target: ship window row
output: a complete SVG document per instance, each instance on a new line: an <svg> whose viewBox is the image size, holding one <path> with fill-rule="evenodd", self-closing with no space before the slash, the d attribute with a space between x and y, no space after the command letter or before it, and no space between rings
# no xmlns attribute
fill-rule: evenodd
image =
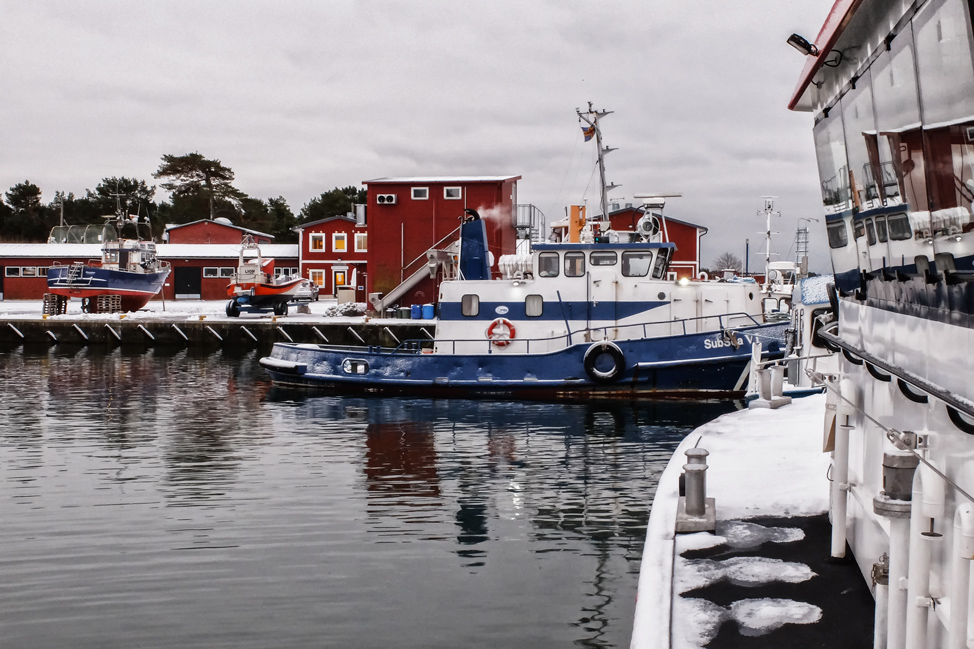
<svg viewBox="0 0 974 649"><path fill-rule="evenodd" d="M525 295L524 303L525 317L539 317L543 315L544 305L544 300L542 295L536 294ZM475 317L479 315L480 305L480 299L478 295L474 294L466 294L461 297L461 312L464 317Z"/></svg>
<svg viewBox="0 0 974 649"><path fill-rule="evenodd" d="M913 238L913 230L908 215L903 213L886 216L868 217L855 221L853 227L855 239L865 238L869 246L890 241L903 241ZM831 223L827 226L827 231L830 248L834 249L843 248L849 244L848 227L845 220Z"/></svg>
<svg viewBox="0 0 974 649"><path fill-rule="evenodd" d="M48 267L13 266L7 266L4 273L6 277L46 277L48 273Z"/></svg>
<svg viewBox="0 0 974 649"><path fill-rule="evenodd" d="M206 278L220 278L218 277L227 278L232 277L234 271L234 267L203 267L203 277Z"/></svg>
<svg viewBox="0 0 974 649"><path fill-rule="evenodd" d="M619 254L615 251L593 251L587 255L580 251L570 251L565 253L553 252L541 252L538 257L538 276L546 278L557 277L563 273L565 277L583 277L586 273L586 262L593 267L613 267L619 264ZM663 250L657 255L655 267L653 263L653 251L624 251L621 255L621 267L622 275L628 277L646 277L653 268L653 277L657 279L663 278L669 255L669 250Z"/></svg>

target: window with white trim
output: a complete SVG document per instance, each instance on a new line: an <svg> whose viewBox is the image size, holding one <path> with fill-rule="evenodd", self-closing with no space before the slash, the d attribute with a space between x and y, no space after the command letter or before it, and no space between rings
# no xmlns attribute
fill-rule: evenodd
<svg viewBox="0 0 974 649"><path fill-rule="evenodd" d="M325 235L321 233L314 233L310 235L309 242L309 249L312 251L325 251Z"/></svg>
<svg viewBox="0 0 974 649"><path fill-rule="evenodd" d="M324 286L325 282L325 270L309 270L309 276L310 280L319 287Z"/></svg>
<svg viewBox="0 0 974 649"><path fill-rule="evenodd" d="M444 187L444 199L451 200L460 200L462 197L462 187Z"/></svg>
<svg viewBox="0 0 974 649"><path fill-rule="evenodd" d="M412 200L428 200L429 196L429 191L428 187L413 187L411 191L412 191Z"/></svg>
<svg viewBox="0 0 974 649"><path fill-rule="evenodd" d="M21 277L21 268L15 266L5 267L5 277Z"/></svg>
<svg viewBox="0 0 974 649"><path fill-rule="evenodd" d="M37 271L36 267L22 267L21 272L21 277L33 277L37 276Z"/></svg>
<svg viewBox="0 0 974 649"><path fill-rule="evenodd" d="M218 278L220 275L220 267L203 267L203 278Z"/></svg>
<svg viewBox="0 0 974 649"><path fill-rule="evenodd" d="M230 267L222 267L218 270L220 270L220 277L225 278L229 278L233 276L234 272L234 268Z"/></svg>
<svg viewBox="0 0 974 649"><path fill-rule="evenodd" d="M338 253L343 253L347 252L347 237L346 233L332 233L332 251Z"/></svg>
<svg viewBox="0 0 974 649"><path fill-rule="evenodd" d="M367 233L355 233L355 252L367 252Z"/></svg>

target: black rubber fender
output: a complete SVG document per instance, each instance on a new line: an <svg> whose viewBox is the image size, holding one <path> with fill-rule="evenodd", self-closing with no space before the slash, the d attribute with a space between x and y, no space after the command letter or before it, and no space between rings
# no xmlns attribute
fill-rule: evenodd
<svg viewBox="0 0 974 649"><path fill-rule="evenodd" d="M589 377L596 383L610 383L619 379L626 370L626 362L622 350L615 344L611 342L598 342L589 347L583 358L583 366ZM604 371L597 369L597 363L605 354L612 358L612 367L608 370Z"/></svg>

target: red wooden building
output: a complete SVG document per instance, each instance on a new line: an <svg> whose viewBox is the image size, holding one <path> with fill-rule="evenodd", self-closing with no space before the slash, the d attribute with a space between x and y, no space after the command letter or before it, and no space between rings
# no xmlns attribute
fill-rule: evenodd
<svg viewBox="0 0 974 649"><path fill-rule="evenodd" d="M367 292L394 295L393 290L411 278L415 283L395 298L398 304L405 305L434 302L437 296L436 282L428 276L426 251L432 248L441 249L457 239L460 221L465 209L475 209L485 221L489 249L494 257L493 269L496 273L496 262L501 255L514 253L516 248L516 231L515 226L518 176L487 176L483 177L420 177L380 178L366 181L369 246L366 256L368 269Z"/></svg>
<svg viewBox="0 0 974 649"><path fill-rule="evenodd" d="M337 295L340 288L355 289L354 301L364 302L366 298L365 291L367 276L366 270L368 246L368 234L364 218L358 219L348 216L335 216L302 224L293 229L299 233L300 275L310 279L319 286L320 296Z"/></svg>
<svg viewBox="0 0 974 649"><path fill-rule="evenodd" d="M182 244L188 243L203 244L239 244L244 236L250 234L258 245L272 244L275 236L234 225L229 219L221 217L213 220L201 220L184 224L168 225L163 235L163 243Z"/></svg>

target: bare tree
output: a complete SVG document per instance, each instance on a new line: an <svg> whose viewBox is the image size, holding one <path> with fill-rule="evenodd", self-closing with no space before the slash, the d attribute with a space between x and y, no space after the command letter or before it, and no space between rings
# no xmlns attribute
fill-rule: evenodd
<svg viewBox="0 0 974 649"><path fill-rule="evenodd" d="M742 269L742 263L740 258L732 253L728 252L724 252L714 260L714 270L718 271L730 269L740 272Z"/></svg>

